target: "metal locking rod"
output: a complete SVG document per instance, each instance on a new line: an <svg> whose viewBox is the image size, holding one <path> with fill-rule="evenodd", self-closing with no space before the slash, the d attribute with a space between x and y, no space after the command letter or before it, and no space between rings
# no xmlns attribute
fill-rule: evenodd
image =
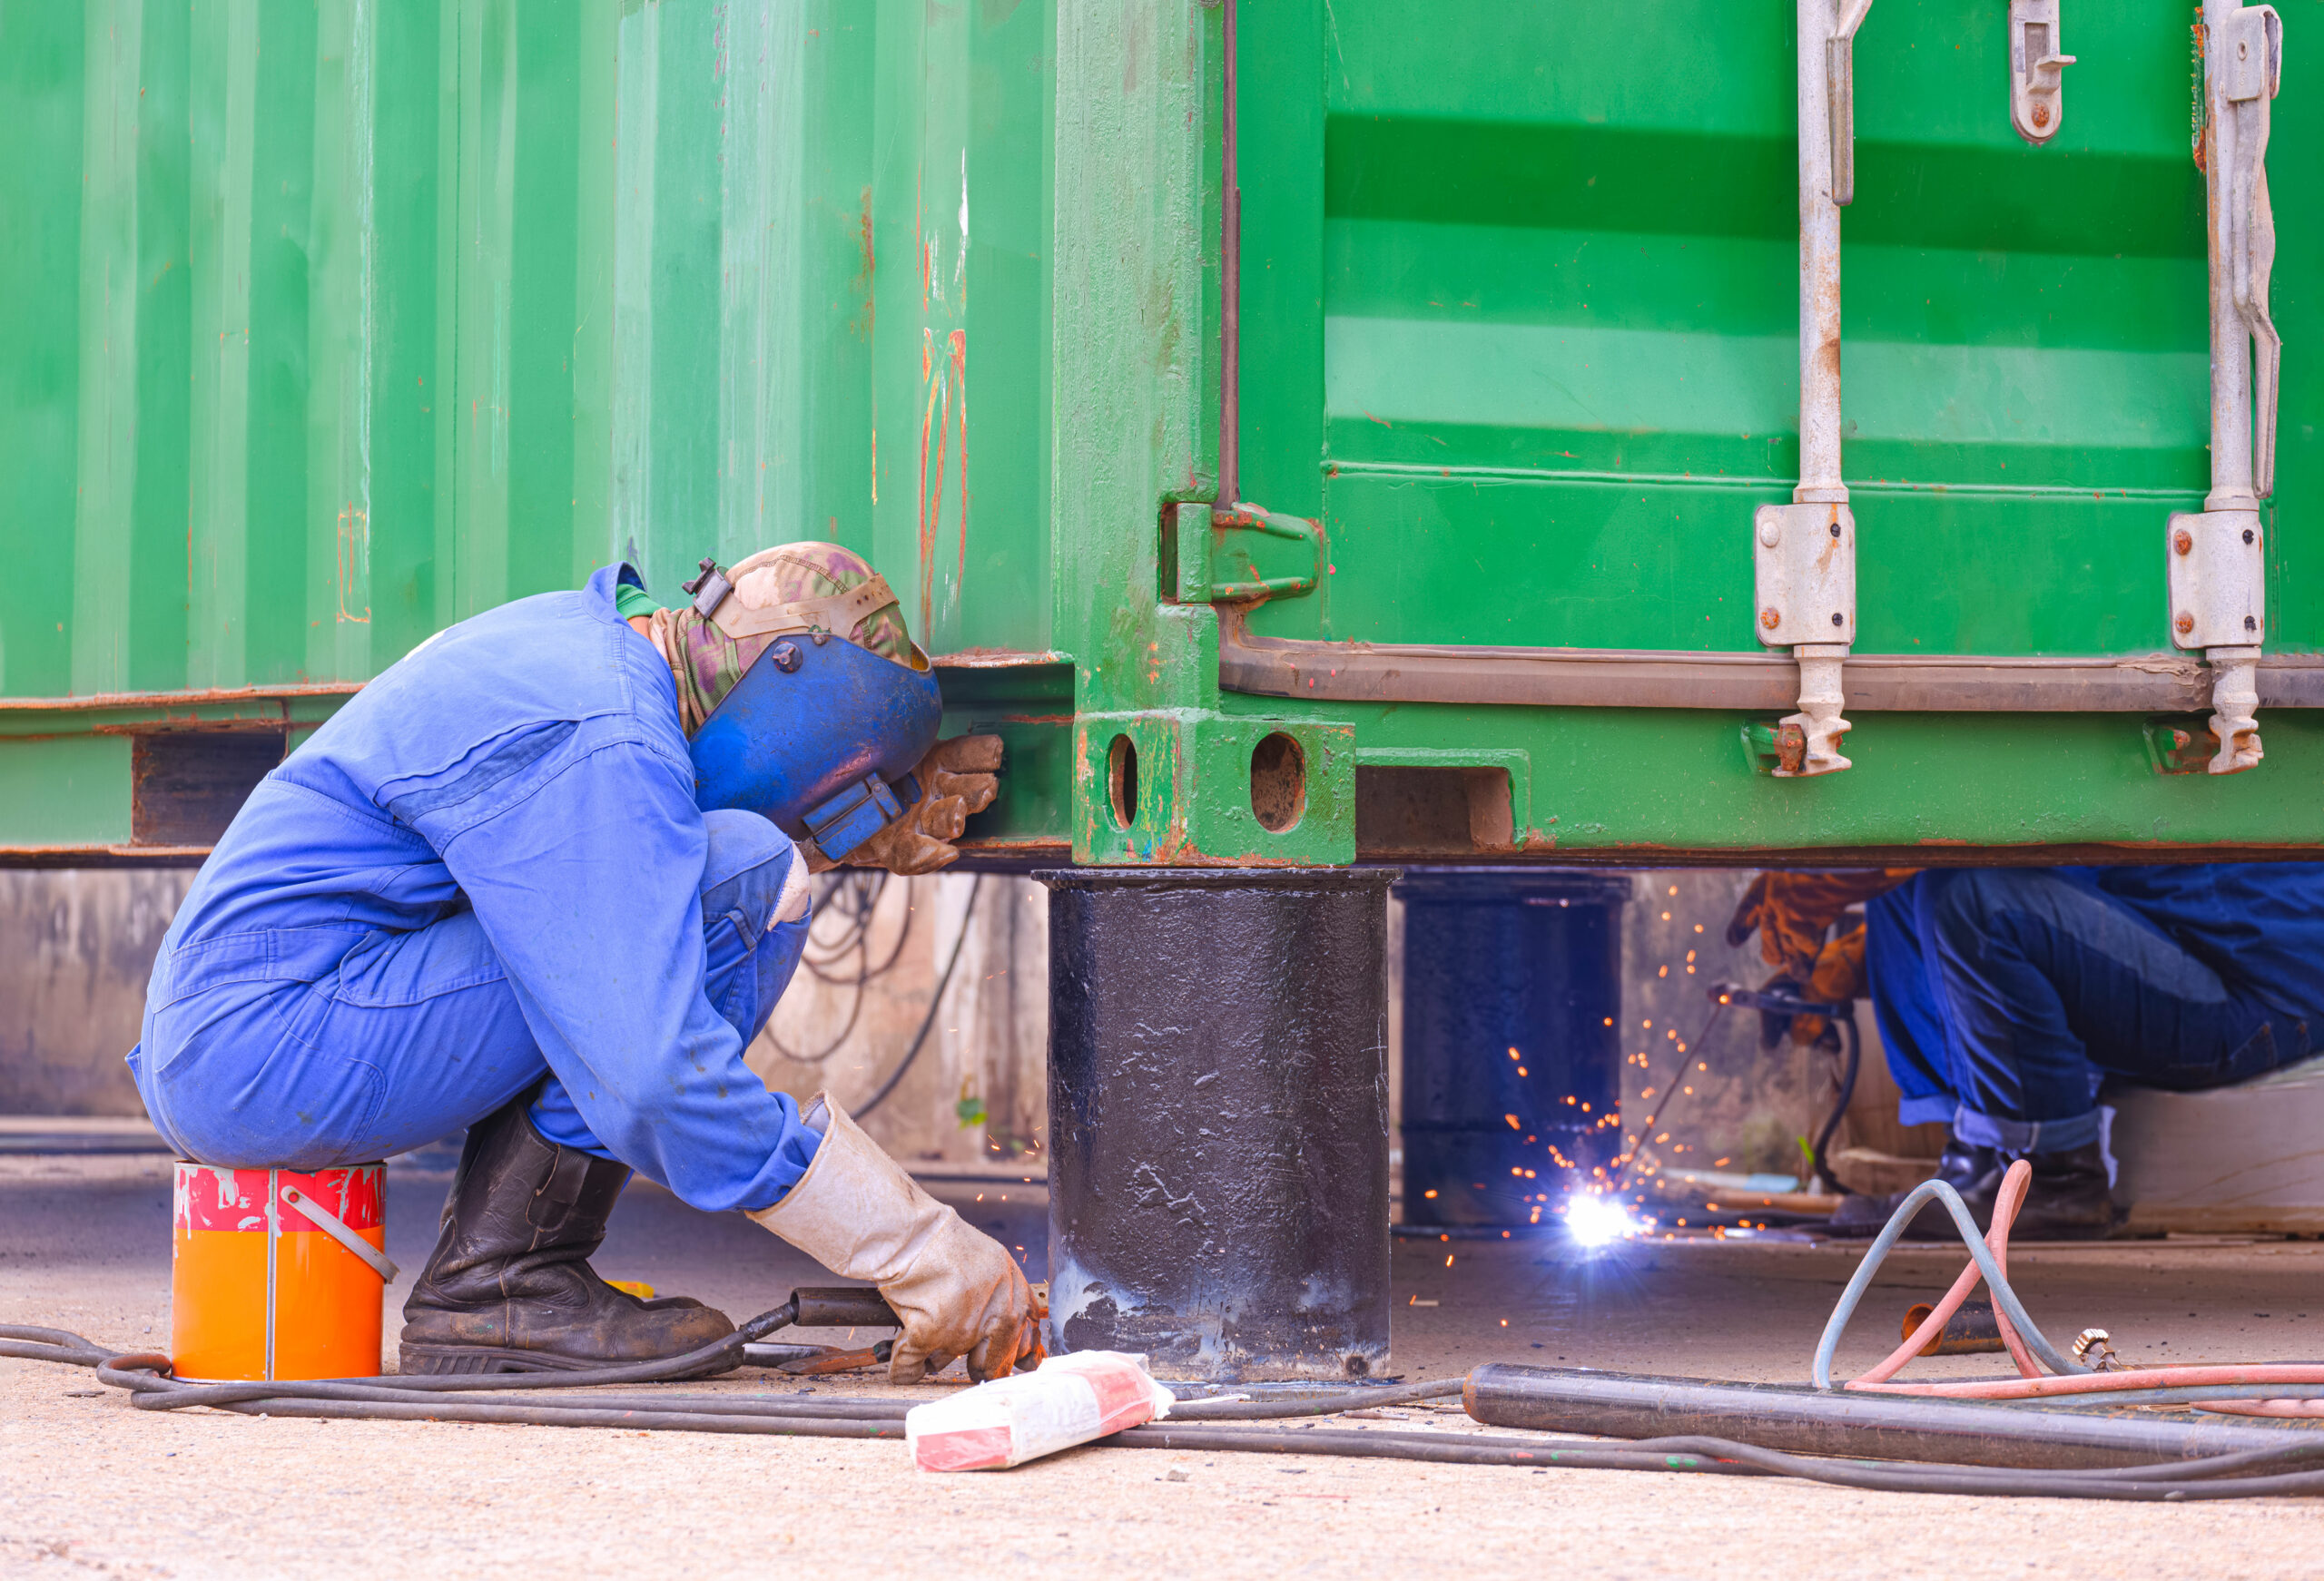
<svg viewBox="0 0 2324 1581"><path fill-rule="evenodd" d="M1781 721L1806 741L1797 766L1778 765L1778 777L1809 776L1846 770L1843 667L1854 643L1856 623L1856 525L1841 469L1840 211L1855 196L1853 42L1874 0L1797 0L1797 128L1800 243L1800 474L1790 505L1760 506L1754 516L1756 633L1764 646L1790 648L1799 667L1798 711ZM2053 136L2059 123L2062 69L2073 59L2058 52L2060 0L2010 0L2012 118L2023 136L2038 144Z"/></svg>
<svg viewBox="0 0 2324 1581"><path fill-rule="evenodd" d="M1754 516L1755 634L1764 646L1790 648L1799 665L1798 711L1781 722L1800 732L1806 744L1797 768L1778 767L1782 778L1845 771L1842 664L1855 633L1855 526L1841 471L1840 339L1840 206L1852 197L1852 93L1849 49L1872 0L1797 0L1797 140L1800 242L1800 475L1790 505L1760 506Z"/></svg>
<svg viewBox="0 0 2324 1581"><path fill-rule="evenodd" d="M2268 304L2276 239L2264 169L2272 101L2280 84L2281 22L2271 5L2244 6L2240 0L2204 0L2204 121L2200 145L2207 193L2211 346L2211 486L2202 512L2174 515L2165 525L2171 639L2181 649L2202 652L2214 671L2211 726L2219 744L2209 771L2230 774L2257 766L2264 754L2257 722L2256 665L2265 636L2265 540L2259 503L2272 492L2280 343Z"/></svg>

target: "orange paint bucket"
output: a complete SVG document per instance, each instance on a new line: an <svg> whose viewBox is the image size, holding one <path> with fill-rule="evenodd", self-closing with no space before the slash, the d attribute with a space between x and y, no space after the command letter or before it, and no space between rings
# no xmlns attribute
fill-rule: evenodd
<svg viewBox="0 0 2324 1581"><path fill-rule="evenodd" d="M383 1294L397 1272L383 1252L383 1164L311 1172L209 1166L179 1160L172 1194L172 1363L177 1377L212 1380L286 1380L377 1375L380 1368Z"/></svg>

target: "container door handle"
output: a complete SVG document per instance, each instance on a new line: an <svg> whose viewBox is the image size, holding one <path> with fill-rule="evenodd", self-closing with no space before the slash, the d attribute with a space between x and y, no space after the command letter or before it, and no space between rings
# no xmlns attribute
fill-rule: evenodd
<svg viewBox="0 0 2324 1581"><path fill-rule="evenodd" d="M2270 279L2277 242L2264 164L2271 122L2270 105L2280 82L2281 23L2273 6L2259 5L2238 10L2225 25L2219 56L2225 81L2222 97L2234 123L2225 216L2232 300L2254 344L2253 377L2254 420L2253 492L2261 499L2272 494L2281 342L2270 311Z"/></svg>

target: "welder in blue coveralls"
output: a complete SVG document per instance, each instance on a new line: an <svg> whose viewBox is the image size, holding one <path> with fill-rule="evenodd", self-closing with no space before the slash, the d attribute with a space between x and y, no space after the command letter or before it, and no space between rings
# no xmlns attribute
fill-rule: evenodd
<svg viewBox="0 0 2324 1581"><path fill-rule="evenodd" d="M2101 1138L2100 1085L2109 1076L2137 1085L2188 1091L2234 1084L2306 1057L2324 1035L2324 864L2215 864L2073 868L1970 868L1913 872L1768 873L1754 882L1728 930L1732 943L1759 930L1764 957L1811 1000L1852 999L1868 987L1906 1124L1944 1121L1951 1132L1937 1169L1987 1227L2004 1172L2023 1156L2034 1173L2014 1231L2030 1237L2102 1236L2119 1222ZM1877 1228L1902 1200L1900 1194L1846 1201L1835 1225ZM1826 938L1849 905L1866 900L1865 927ZM1915 1221L1915 1232L1952 1234L1950 1218L1925 1210Z"/></svg>
<svg viewBox="0 0 2324 1581"><path fill-rule="evenodd" d="M645 1301L605 1284L586 1263L634 1168L703 1210L739 1209L839 1273L876 1283L901 1318L891 1377L909 1382L962 1356L975 1377L1003 1376L1031 1346L1029 1289L1009 1253L923 1193L825 1096L806 1107L766 1088L743 1058L796 967L810 922L809 874L836 859L923 873L950 861L965 817L990 803L1000 755L997 737L939 742L936 682L884 581L836 545L795 544L704 572L691 606L659 610L627 565L600 570L581 591L527 597L440 632L368 685L260 784L204 865L158 954L133 1073L156 1126L186 1158L220 1165L314 1169L370 1162L469 1127L437 1249L405 1307L400 1368L417 1373L571 1369L681 1355L734 1332L727 1317L684 1297Z"/></svg>

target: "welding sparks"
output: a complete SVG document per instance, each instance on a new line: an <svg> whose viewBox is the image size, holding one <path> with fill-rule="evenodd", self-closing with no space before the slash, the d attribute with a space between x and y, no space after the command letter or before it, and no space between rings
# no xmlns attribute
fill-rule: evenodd
<svg viewBox="0 0 2324 1581"><path fill-rule="evenodd" d="M1622 1204L1605 1196L1586 1193L1571 1193L1563 1209L1569 1235L1581 1246L1595 1248L1638 1234L1642 1227Z"/></svg>

